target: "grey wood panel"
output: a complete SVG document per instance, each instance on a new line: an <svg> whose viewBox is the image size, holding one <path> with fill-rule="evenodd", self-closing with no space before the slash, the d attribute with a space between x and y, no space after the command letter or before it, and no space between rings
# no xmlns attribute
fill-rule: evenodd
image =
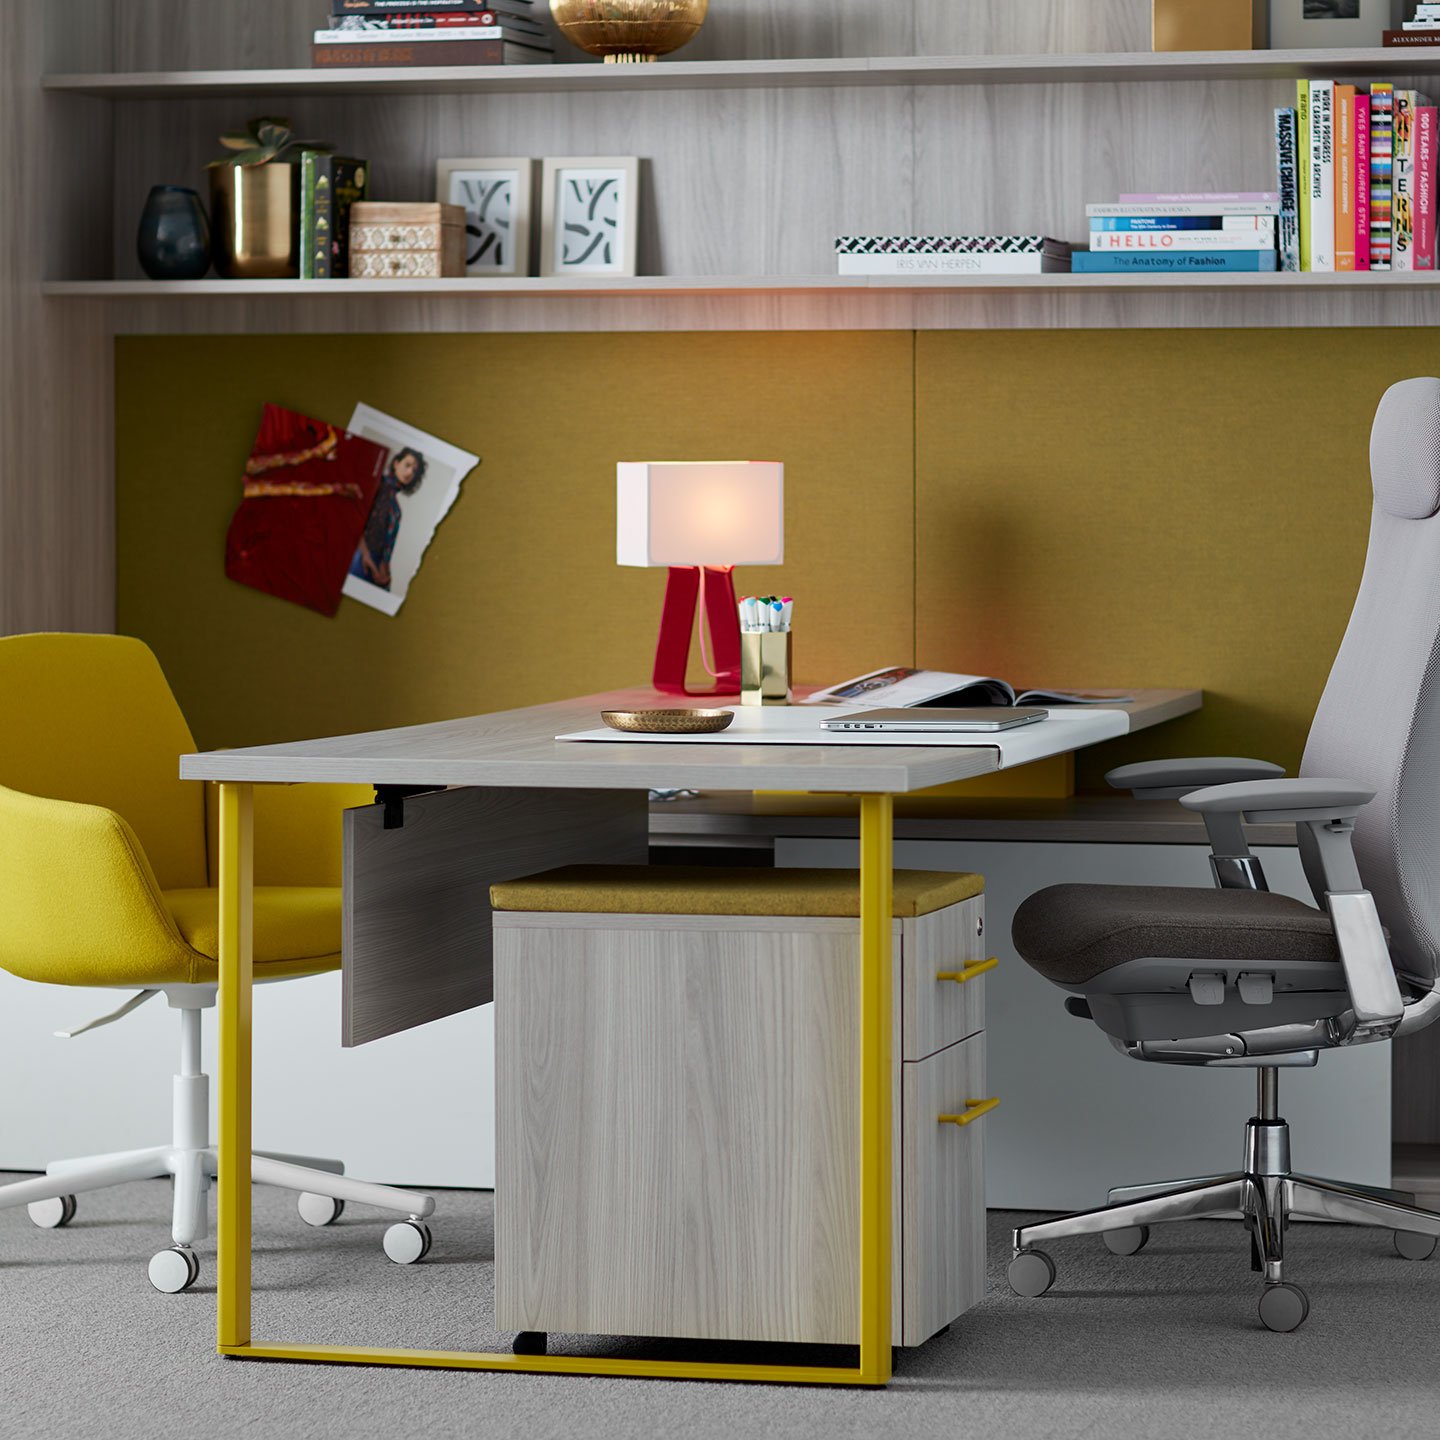
<svg viewBox="0 0 1440 1440"><path fill-rule="evenodd" d="M790 746L558 742L554 736L593 726L600 711L654 705L661 698L648 690L627 690L493 714L369 733L182 756L182 778L280 783L319 781L412 785L483 785L621 789L702 787L739 790L780 789L903 793L996 770L999 752L989 745L918 748L842 745ZM1127 712L1131 731L1201 706L1201 692L1140 688L1134 702L1112 707ZM1061 730L1054 736L1062 754Z"/></svg>
<svg viewBox="0 0 1440 1440"><path fill-rule="evenodd" d="M49 59L93 59L105 36L105 7L96 0L76 0L62 21L55 7L32 3L0 5L0 152L5 160L7 199L0 211L0 437L0 633L31 630L110 630L114 623L114 532L111 454L109 315L102 304L62 305L41 296L38 283L44 276L92 273L108 259L110 154L95 138L105 133L106 103L82 99L58 106L39 91L39 75ZM94 27L84 50L63 51L58 42L68 26Z"/></svg>
<svg viewBox="0 0 1440 1440"><path fill-rule="evenodd" d="M492 997L492 942L489 885L565 864L590 862L643 863L647 857L643 795L609 792L466 789L412 797L404 802L405 824L386 831L381 805L346 811L344 823L342 1045L355 1046L489 1002Z"/></svg>
<svg viewBox="0 0 1440 1440"><path fill-rule="evenodd" d="M985 1036L982 1032L923 1061L903 1065L903 1123L904 1171L902 1189L903 1345L917 1346L983 1299L985 1288L985 1228L984 1129L991 1121L987 1115L963 1127L938 1123L939 1114L963 1114L967 1101L986 1098Z"/></svg>
<svg viewBox="0 0 1440 1440"><path fill-rule="evenodd" d="M1074 844L1209 845L1202 819L1173 801L1140 801L1118 796L1075 796L1065 799L966 799L950 797L898 802L894 830L897 839L961 840ZM771 843L775 838L852 838L859 832L853 803L814 797L773 798L721 793L651 807L650 823L652 842L683 844L695 840ZM1265 825L1246 827L1251 845L1294 846L1294 826Z"/></svg>
<svg viewBox="0 0 1440 1440"><path fill-rule="evenodd" d="M858 938L806 933L800 921L788 936L701 931L501 929L497 934L497 1075L496 1322L502 1329L855 1343L858 1317L855 1062Z"/></svg>
<svg viewBox="0 0 1440 1440"><path fill-rule="evenodd" d="M958 972L966 965L986 958L984 930L984 895L930 914L904 920L901 1015L902 1055L905 1061L920 1061L984 1028L986 982L983 975L962 983L936 979L940 972Z"/></svg>

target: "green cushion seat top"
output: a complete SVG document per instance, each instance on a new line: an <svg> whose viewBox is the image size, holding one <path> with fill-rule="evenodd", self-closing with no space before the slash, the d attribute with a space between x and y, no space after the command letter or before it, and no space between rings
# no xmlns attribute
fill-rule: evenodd
<svg viewBox="0 0 1440 1440"><path fill-rule="evenodd" d="M574 865L491 886L491 902L496 911L601 914L773 916L798 917L859 917L859 878L857 870L742 867ZM941 910L983 893L984 879L978 874L898 869L894 874L894 916L915 917Z"/></svg>

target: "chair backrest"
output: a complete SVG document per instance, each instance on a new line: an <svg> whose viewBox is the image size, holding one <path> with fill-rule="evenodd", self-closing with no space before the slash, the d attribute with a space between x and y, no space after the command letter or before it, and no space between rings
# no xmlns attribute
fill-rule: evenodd
<svg viewBox="0 0 1440 1440"><path fill-rule="evenodd" d="M139 640L109 635L41 634L0 638L0 785L37 796L99 805L117 812L133 827L162 888L206 886L206 843L203 786L178 778L178 757L195 748L189 728L153 653Z"/></svg>
<svg viewBox="0 0 1440 1440"><path fill-rule="evenodd" d="M1391 935L1391 952L1398 969L1428 979L1440 970L1440 640L1440 378L1416 378L1394 384L1381 399L1372 431L1370 457L1374 502L1365 569L1351 617L1313 722L1300 774L1317 777L1351 779L1373 786L1378 794L1356 821L1355 848L1359 870ZM1313 887L1318 882L1312 855L1306 866Z"/></svg>

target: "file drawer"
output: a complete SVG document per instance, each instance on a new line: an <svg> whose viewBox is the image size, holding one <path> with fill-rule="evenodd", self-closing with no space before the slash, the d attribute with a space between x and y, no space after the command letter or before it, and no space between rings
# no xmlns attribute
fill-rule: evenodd
<svg viewBox="0 0 1440 1440"><path fill-rule="evenodd" d="M984 928L984 894L953 906L901 922L901 1041L904 1060L920 1060L983 1029L987 962L993 953L987 949Z"/></svg>

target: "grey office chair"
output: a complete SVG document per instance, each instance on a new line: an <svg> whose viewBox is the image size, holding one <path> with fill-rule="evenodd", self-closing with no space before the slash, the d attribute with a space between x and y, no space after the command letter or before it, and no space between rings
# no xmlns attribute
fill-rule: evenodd
<svg viewBox="0 0 1440 1440"><path fill-rule="evenodd" d="M1123 1054L1145 1062L1257 1070L1258 1112L1247 1124L1243 1168L1232 1174L1111 1190L1107 1207L1017 1229L1008 1280L1017 1294L1039 1297L1054 1283L1056 1266L1038 1246L1051 1239L1099 1233L1117 1255L1134 1254L1148 1241L1150 1224L1240 1213L1251 1235L1253 1267L1263 1274L1260 1319L1273 1331L1293 1331L1307 1318L1309 1298L1284 1277L1283 1236L1290 1216L1389 1228L1402 1257L1427 1259L1440 1236L1440 1215L1412 1207L1413 1196L1292 1173L1287 1126L1276 1108L1279 1069L1316 1065L1321 1051L1397 1038L1440 1018L1440 463L1440 379L1416 378L1396 384L1381 398L1369 449L1375 502L1365 568L1350 621L1312 724L1298 779L1285 779L1279 766L1239 759L1174 760L1123 766L1106 779L1142 798L1173 798L1205 817L1216 889L1059 884L1027 898L1013 919L1013 943L1030 966L1068 992L1066 1009L1097 1024ZM1260 863L1247 846L1244 822L1293 824L1316 907L1268 892Z"/></svg>

